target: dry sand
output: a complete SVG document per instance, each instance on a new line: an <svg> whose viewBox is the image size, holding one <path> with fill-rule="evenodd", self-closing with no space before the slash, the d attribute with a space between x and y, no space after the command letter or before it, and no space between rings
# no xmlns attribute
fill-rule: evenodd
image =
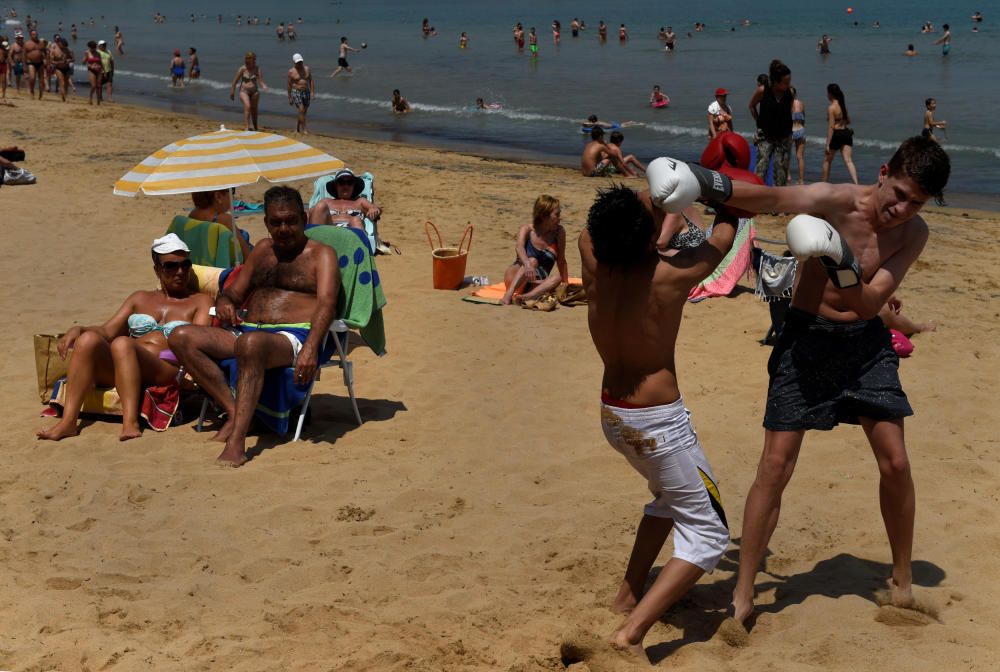
<svg viewBox="0 0 1000 672"><path fill-rule="evenodd" d="M251 439L263 451L240 471L213 467L218 447L186 425L120 445L115 422L87 423L80 436L57 444L35 442L39 407L34 387L32 335L105 320L130 291L154 285L147 246L189 202L183 197L114 197L112 182L146 155L170 141L216 128L213 122L124 107L20 101L0 111L0 143L25 146L37 186L1 189L3 403L8 428L1 437L0 526L2 541L0 668L14 670L558 670L562 640L579 629L606 634L617 620L605 608L617 588L646 495L643 482L601 437L597 402L600 371L581 307L547 314L460 302L458 293L432 290L423 222L432 218L454 243L468 221L477 226L468 271L498 279L513 256L513 237L539 192L559 196L570 238L575 241L598 183L561 168L515 164L411 147L312 136L310 141L376 177L385 237L403 248L403 256L378 259L387 295L388 357L356 350L357 388L366 425L355 427L337 375L323 377L305 440L294 445L269 435ZM938 332L915 337L916 352L900 369L917 416L906 422L918 497L914 576L923 596L938 606L940 622L924 624L874 601L890 557L878 510L876 468L860 428L846 427L808 437L759 583L761 614L745 648L732 648L715 636L734 580L737 540L720 567L657 624L646 639L651 657L666 669L765 670L996 670L998 615L998 408L992 391L998 370L997 308L1000 295L996 214L929 209L931 242L900 290L909 315L938 322ZM721 486L735 538L760 450L768 349L757 344L768 326L767 307L747 293L688 306L677 350L681 386ZM761 234L781 236L777 222L761 218ZM256 239L265 231L258 217L243 219ZM244 199L260 198L265 186L240 190ZM574 247L569 269L580 271Z"/></svg>

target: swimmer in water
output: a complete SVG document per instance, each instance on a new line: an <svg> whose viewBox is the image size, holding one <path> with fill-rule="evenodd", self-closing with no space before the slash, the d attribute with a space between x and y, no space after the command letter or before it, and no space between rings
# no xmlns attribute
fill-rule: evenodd
<svg viewBox="0 0 1000 672"><path fill-rule="evenodd" d="M492 102L488 104L485 103L483 98L480 97L476 99L476 108L480 110L497 110L502 109L502 104L496 102Z"/></svg>
<svg viewBox="0 0 1000 672"><path fill-rule="evenodd" d="M461 49L466 49L468 44L469 39L467 33L463 31L460 36L459 45Z"/></svg>
<svg viewBox="0 0 1000 672"><path fill-rule="evenodd" d="M933 45L942 45L942 55L946 56L950 53L951 47L951 33L949 24L943 24L942 28L944 32L941 38L935 41Z"/></svg>
<svg viewBox="0 0 1000 672"><path fill-rule="evenodd" d="M914 44L908 44L906 51L905 50L904 55L910 57L918 55L919 52L915 50Z"/></svg>
<svg viewBox="0 0 1000 672"><path fill-rule="evenodd" d="M531 27L529 30L528 41L529 49L533 57L538 55L538 48L536 31L534 27Z"/></svg>
<svg viewBox="0 0 1000 672"><path fill-rule="evenodd" d="M649 103L655 107L663 107L669 104L669 98L662 93L659 85L655 85L651 93Z"/></svg>

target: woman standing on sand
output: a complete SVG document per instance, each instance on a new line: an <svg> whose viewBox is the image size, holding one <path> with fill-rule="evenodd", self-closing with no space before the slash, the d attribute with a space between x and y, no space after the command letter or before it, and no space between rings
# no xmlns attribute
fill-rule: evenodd
<svg viewBox="0 0 1000 672"><path fill-rule="evenodd" d="M261 69L256 65L256 55L252 51L245 54L245 63L237 72L231 87L230 99L234 100L237 87L239 85L240 99L243 104L244 114L245 130L250 130L251 123L254 131L258 130L258 108L260 96L260 90L267 90Z"/></svg>
<svg viewBox="0 0 1000 672"><path fill-rule="evenodd" d="M852 180L854 184L858 184L857 174L852 159L853 130L849 128L850 120L843 92L836 83L830 83L827 88L828 98L830 102L828 109L828 128L825 154L821 181L828 181L832 160L837 151L840 151Z"/></svg>
<svg viewBox="0 0 1000 672"><path fill-rule="evenodd" d="M89 104L93 105L96 93L97 104L100 105L102 101L103 62L97 50L97 43L92 40L87 43L87 51L85 52L84 63L88 72L88 78L90 83Z"/></svg>

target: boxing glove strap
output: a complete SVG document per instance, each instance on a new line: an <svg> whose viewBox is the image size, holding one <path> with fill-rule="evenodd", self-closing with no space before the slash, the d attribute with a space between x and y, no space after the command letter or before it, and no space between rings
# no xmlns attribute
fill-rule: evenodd
<svg viewBox="0 0 1000 672"><path fill-rule="evenodd" d="M732 182L730 178L717 171L708 169L698 164L692 163L687 165L698 182L701 190L701 196L704 200L720 203L727 201L732 196Z"/></svg>

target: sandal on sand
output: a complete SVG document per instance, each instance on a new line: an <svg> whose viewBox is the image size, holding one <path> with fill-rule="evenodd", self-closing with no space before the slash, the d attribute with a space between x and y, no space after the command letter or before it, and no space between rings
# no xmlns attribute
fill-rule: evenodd
<svg viewBox="0 0 1000 672"><path fill-rule="evenodd" d="M399 248L388 241L383 240L379 240L376 249L376 254L388 255L392 253L399 255L403 254Z"/></svg>
<svg viewBox="0 0 1000 672"><path fill-rule="evenodd" d="M553 294L546 294L536 299L528 300L521 302L522 308L544 312L550 312L554 310L558 307L558 302L556 298Z"/></svg>

